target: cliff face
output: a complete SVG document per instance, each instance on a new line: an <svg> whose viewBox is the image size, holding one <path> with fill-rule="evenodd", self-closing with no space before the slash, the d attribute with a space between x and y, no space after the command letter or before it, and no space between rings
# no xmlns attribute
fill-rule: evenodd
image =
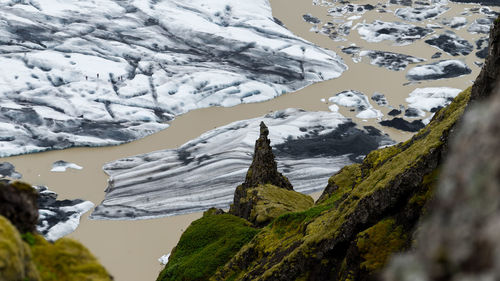
<svg viewBox="0 0 500 281"><path fill-rule="evenodd" d="M407 142L370 152L361 164L348 165L331 177L320 199L309 209L281 214L275 218L213 274L203 280L377 280L383 277L390 281L403 280L478 280L496 280L500 278L500 244L497 239L500 228L500 166L499 147L500 93L486 106L471 110L481 100L488 98L496 82L500 80L500 25L497 19L490 35L490 52L483 70L472 88L464 91L447 107L438 111L429 124ZM234 207L245 211L243 217L253 221L252 213L264 200L254 194L251 187L242 185L236 190ZM382 277L381 273L393 254L406 251L411 253L394 260ZM456 129L466 108L468 112L460 134L456 137ZM450 137L455 139L451 156L443 167L449 152ZM423 214L430 214L428 221L422 225L419 224ZM434 196L440 178L441 182L435 200ZM417 232L420 239L414 251Z"/></svg>
<svg viewBox="0 0 500 281"><path fill-rule="evenodd" d="M485 98L491 93L496 84L500 71L500 18L496 18L498 19L494 21L493 26L490 31L489 39L488 54L485 63L472 88L472 99L476 100L480 100Z"/></svg>
<svg viewBox="0 0 500 281"><path fill-rule="evenodd" d="M244 247L211 278L216 280L369 280L379 271L391 254L409 248L414 228L433 189L440 165L447 150L448 137L469 101L470 89L460 94L450 106L438 112L429 125L407 142L371 152L362 163L346 167L331 178L327 189L315 206L305 211L285 214L275 220Z"/></svg>
<svg viewBox="0 0 500 281"><path fill-rule="evenodd" d="M473 108L467 112L450 149L450 155L446 161L435 197L429 209L429 215L420 228L415 250L394 260L385 272L385 281L410 281L417 277L421 280L500 280L500 244L499 240L500 226L500 87L500 74L496 68L497 76L485 79L477 79L474 89L478 89L484 102L475 104ZM498 44L496 49L488 59L486 66L499 62ZM497 20L493 37L498 38L500 31ZM490 91L492 83L496 79L496 90Z"/></svg>

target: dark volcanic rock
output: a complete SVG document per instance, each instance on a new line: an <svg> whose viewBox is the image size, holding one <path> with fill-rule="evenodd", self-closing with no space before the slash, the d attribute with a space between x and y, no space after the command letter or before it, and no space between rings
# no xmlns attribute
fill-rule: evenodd
<svg viewBox="0 0 500 281"><path fill-rule="evenodd" d="M270 144L270 140L268 139L269 131L264 122L260 122L260 136L256 141L253 159L250 167L247 172L245 180L243 184L237 187L235 191L233 204L231 205L230 212L232 214L246 219L250 218L252 209L256 203L251 200L247 200L247 192L249 189L268 184L288 190L293 190L293 187L287 178L277 171L277 165Z"/></svg>
<svg viewBox="0 0 500 281"><path fill-rule="evenodd" d="M492 90L495 85L494 84L500 74L500 21L496 20L493 27L490 31L490 35L488 48L489 52L484 65L472 88L471 98L475 99L481 99L487 96Z"/></svg>
<svg viewBox="0 0 500 281"><path fill-rule="evenodd" d="M244 182L242 186L245 188L255 187L262 184L271 184L278 187L284 188L289 190L293 190L293 187L285 176L278 172L276 162L270 145L270 141L268 138L269 131L266 125L261 121L260 128L260 137L256 141L253 159L252 163L248 171Z"/></svg>
<svg viewBox="0 0 500 281"><path fill-rule="evenodd" d="M3 180L5 181L0 181L0 214L10 220L13 225L18 229L20 233L31 232L35 232L38 218L38 208L37 203L38 195L35 189L33 189L30 185L19 182L11 182Z"/></svg>
<svg viewBox="0 0 500 281"><path fill-rule="evenodd" d="M416 132L425 127L425 126L421 120L415 120L411 122L407 121L406 120L402 118L397 117L390 120L386 120L379 122L380 124L384 126L391 127L401 130L411 132Z"/></svg>

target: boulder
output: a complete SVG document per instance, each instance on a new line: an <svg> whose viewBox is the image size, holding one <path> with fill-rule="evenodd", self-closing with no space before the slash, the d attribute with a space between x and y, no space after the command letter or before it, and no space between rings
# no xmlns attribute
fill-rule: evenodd
<svg viewBox="0 0 500 281"><path fill-rule="evenodd" d="M37 206L38 195L37 191L30 185L22 182L11 182L3 180L5 181L0 181L0 215L5 217L18 229L20 233L31 232L35 232L38 219L38 204Z"/></svg>

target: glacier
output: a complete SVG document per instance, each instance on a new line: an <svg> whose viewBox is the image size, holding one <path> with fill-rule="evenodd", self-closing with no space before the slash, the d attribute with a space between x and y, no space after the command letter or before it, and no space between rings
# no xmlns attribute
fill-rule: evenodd
<svg viewBox="0 0 500 281"><path fill-rule="evenodd" d="M91 146L114 145L134 140L167 128L167 122L179 115L195 109L214 106L227 106L269 100L285 93L297 90L316 82L338 77L348 68L336 53L319 47L294 35L272 16L270 5L267 0L246 1L242 0L182 0L129 1L107 0L98 1L28 0L1 0L0 5L0 64L5 67L0 76L0 157L75 146Z"/></svg>
<svg viewBox="0 0 500 281"><path fill-rule="evenodd" d="M260 121L265 122L270 132L269 136L280 172L287 176L297 192L310 193L322 190L329 177L344 166L359 161L373 149L394 143L389 137L374 127L368 126L358 128L352 120L344 117L339 112L310 112L298 109L288 109L270 113L262 117L239 121L211 130L175 149L162 150L118 160L104 165L103 169L109 176L105 199L93 210L90 219L144 219L202 211L211 207L228 208L233 198L235 188L244 181L246 172L251 164L255 141L258 137Z"/></svg>

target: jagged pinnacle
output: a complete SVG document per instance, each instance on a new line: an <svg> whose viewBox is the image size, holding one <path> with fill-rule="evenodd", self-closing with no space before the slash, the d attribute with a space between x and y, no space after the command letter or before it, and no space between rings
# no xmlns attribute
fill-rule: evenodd
<svg viewBox="0 0 500 281"><path fill-rule="evenodd" d="M245 181L243 184L243 188L248 188L255 187L262 184L270 184L290 190L294 189L286 177L277 171L277 165L270 144L270 140L268 139L269 131L264 122L260 122L260 135L256 142L253 159L252 163L247 173Z"/></svg>

